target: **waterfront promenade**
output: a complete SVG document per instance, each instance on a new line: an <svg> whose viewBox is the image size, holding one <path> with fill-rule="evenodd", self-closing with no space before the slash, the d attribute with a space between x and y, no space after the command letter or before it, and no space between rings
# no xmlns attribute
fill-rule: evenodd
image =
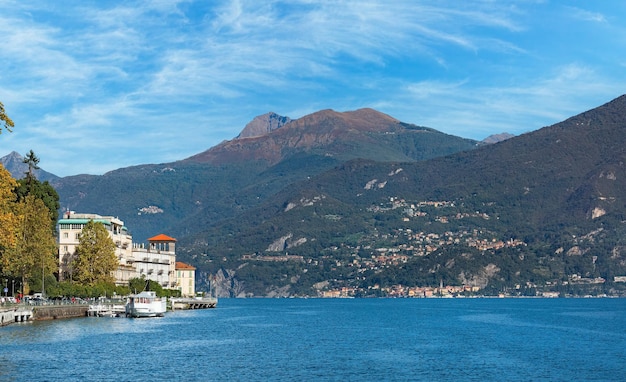
<svg viewBox="0 0 626 382"><path fill-rule="evenodd" d="M44 304L15 303L7 303L0 305L0 326L8 325L12 323L23 322L34 320L48 320L78 317L85 317L89 308L88 303L78 302L47 302Z"/></svg>

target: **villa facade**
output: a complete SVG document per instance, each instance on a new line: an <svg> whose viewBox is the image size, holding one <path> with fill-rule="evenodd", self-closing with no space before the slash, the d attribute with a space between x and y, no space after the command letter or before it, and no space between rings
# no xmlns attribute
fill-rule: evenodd
<svg viewBox="0 0 626 382"><path fill-rule="evenodd" d="M128 285L129 280L143 276L148 279L158 282L163 288L175 289L177 285L175 244L177 240L162 233L147 240L149 245L132 243L132 236L119 218L110 216L101 216L96 214L78 213L68 210L58 222L59 264L59 281L72 280L72 263L74 259L82 230L87 223L92 220L103 224L115 244L115 253L118 259L118 266L114 273L116 285Z"/></svg>
<svg viewBox="0 0 626 382"><path fill-rule="evenodd" d="M176 262L176 270L177 282L176 289L181 290L181 297L195 297L195 272L196 268L188 264L181 262Z"/></svg>

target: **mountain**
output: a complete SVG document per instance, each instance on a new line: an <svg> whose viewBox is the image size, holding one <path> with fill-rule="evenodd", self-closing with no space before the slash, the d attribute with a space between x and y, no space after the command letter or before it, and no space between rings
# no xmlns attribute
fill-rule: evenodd
<svg viewBox="0 0 626 382"><path fill-rule="evenodd" d="M514 137L514 136L515 135L504 132L506 133L494 134L489 136L481 141L482 143L489 144L497 143Z"/></svg>
<svg viewBox="0 0 626 382"><path fill-rule="evenodd" d="M119 169L100 176L82 175L53 180L64 208L121 217L138 242L161 231L178 239L176 256L198 268L197 287L206 287L208 278L221 296L315 296L323 294L357 296L394 296L479 290L483 294L535 295L548 292L566 295L626 295L626 95L605 104L545 128L489 144L447 135L432 129L404 123L369 108L343 113L327 109L293 120L270 113L243 128L248 131L192 157L171 163L142 165Z"/></svg>
<svg viewBox="0 0 626 382"><path fill-rule="evenodd" d="M535 294L539 291L569 294L625 294L626 262L626 95L606 104L551 126L497 143L424 161L386 162L358 159L344 162L329 170L285 188L257 206L207 227L204 231L183 238L184 255L201 270L222 276L222 287L231 295L314 295L328 289L349 290L356 295L380 294L383 287L393 290L399 286L436 286L443 282L480 288L488 293Z"/></svg>
<svg viewBox="0 0 626 382"><path fill-rule="evenodd" d="M368 158L380 161L406 161L421 160L455 152L474 148L478 142L444 134L433 129L403 123L389 116L371 109L361 109L350 112L338 112L331 110L324 110L308 115L296 120L291 120L274 129L264 128L265 134L248 138L240 138L224 142L210 149L186 159L191 162L218 164L240 163L250 161L261 161L270 166L275 165L296 154L304 154L331 158L342 161L358 158ZM266 116L254 118L264 120ZM279 120L287 121L287 116Z"/></svg>
<svg viewBox="0 0 626 382"><path fill-rule="evenodd" d="M448 135L431 129L400 122L389 116L370 109L342 113L325 110L294 120L271 113L258 117L246 126L238 138L224 142L192 157L171 163L142 165L119 169L100 176L80 175L58 179L53 184L60 196L63 209L111 215L122 219L138 243L162 231L180 239L259 205L268 198L295 183L315 176L347 161L359 158L380 161L417 161L465 150L475 149L480 142Z"/></svg>
<svg viewBox="0 0 626 382"><path fill-rule="evenodd" d="M22 179L28 171L28 165L23 162L24 157L14 151L1 158L0 157L0 161L4 167L8 170L15 179ZM59 177L44 170L40 169L33 171L36 178L42 182L47 181L52 182L60 178Z"/></svg>
<svg viewBox="0 0 626 382"><path fill-rule="evenodd" d="M290 117L281 116L273 112L255 117L252 121L248 123L237 137L238 139L262 136L270 132L283 126L291 121Z"/></svg>

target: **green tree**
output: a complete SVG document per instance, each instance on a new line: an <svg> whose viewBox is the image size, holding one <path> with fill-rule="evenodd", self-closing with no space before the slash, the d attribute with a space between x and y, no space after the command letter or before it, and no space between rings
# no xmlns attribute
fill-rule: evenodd
<svg viewBox="0 0 626 382"><path fill-rule="evenodd" d="M29 185L28 177L23 179L17 180L17 186L14 191L18 201L22 201L29 195L31 195L42 200L49 210L49 216L52 232L56 233L56 224L58 220L60 205L58 192L47 181L41 182L34 177Z"/></svg>
<svg viewBox="0 0 626 382"><path fill-rule="evenodd" d="M34 173L35 170L39 169L38 165L40 160L31 149L23 160L23 163L28 164L28 170L25 174L25 178L17 180L17 186L15 189L15 193L17 196L17 201L23 201L28 195L32 195L42 200L49 210L51 226L54 234L56 231L56 224L58 220L58 212L60 208L59 196L55 189L46 181L42 183L36 177Z"/></svg>
<svg viewBox="0 0 626 382"><path fill-rule="evenodd" d="M92 286L100 282L111 283L115 282L113 274L118 264L118 260L115 254L115 244L102 223L90 220L82 230L76 250L76 255L72 265L74 277L75 281Z"/></svg>
<svg viewBox="0 0 626 382"><path fill-rule="evenodd" d="M25 173L28 186L30 191L32 192L33 183L36 179L34 171L40 169L39 164L40 160L35 154L33 150L31 149L28 154L27 153L22 162L28 165L28 171Z"/></svg>
<svg viewBox="0 0 626 382"><path fill-rule="evenodd" d="M10 132L12 132L12 128L14 127L14 122L6 115L3 103L1 101L0 103L0 121L2 121L4 125L4 129L5 129ZM2 132L2 128L0 128L0 135Z"/></svg>
<svg viewBox="0 0 626 382"><path fill-rule="evenodd" d="M43 201L30 195L17 205L19 222L17 229L17 238L16 245L4 253L3 258L4 265L3 270L8 274L14 277L21 277L24 294L28 292L27 283L32 276L42 280L45 276L50 275L57 269L56 262L56 238L50 228L49 220L50 216L49 211Z"/></svg>

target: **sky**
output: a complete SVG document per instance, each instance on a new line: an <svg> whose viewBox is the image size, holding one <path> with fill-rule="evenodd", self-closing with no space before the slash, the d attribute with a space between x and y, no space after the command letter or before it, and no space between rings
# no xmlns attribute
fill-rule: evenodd
<svg viewBox="0 0 626 382"><path fill-rule="evenodd" d="M124 1L82 0L1 0L0 5L0 101L15 125L12 133L0 133L0 157L15 151L24 156L32 149L39 158L41 168L59 176L98 174L133 165L166 163L184 159L237 136L252 118L271 111L295 119L326 108L345 112L369 106L403 122L430 127L451 135L480 140L490 135L505 132L517 135L547 126L603 104L626 92L626 2L619 0L593 1L548 1L292 0L186 1L182 0Z"/></svg>

